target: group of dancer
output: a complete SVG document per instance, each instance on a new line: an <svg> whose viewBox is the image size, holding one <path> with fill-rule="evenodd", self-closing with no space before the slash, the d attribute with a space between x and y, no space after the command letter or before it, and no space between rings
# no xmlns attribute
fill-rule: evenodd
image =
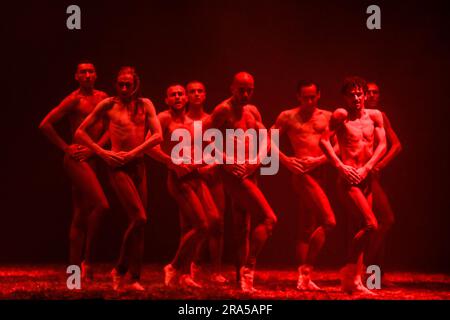
<svg viewBox="0 0 450 320"><path fill-rule="evenodd" d="M157 114L151 100L141 97L139 76L133 67L121 67L116 80L116 95L111 97L95 88L96 72L94 63L81 60L74 75L80 87L70 94L41 121L40 128L55 145L64 152L64 166L72 182L73 216L70 231L70 263L81 267L83 281L93 281L93 246L104 215L109 209L109 203L98 177L98 167L106 166L110 184L128 219L120 250L119 259L111 274L114 290L128 289L143 291L140 279L144 245L144 232L147 219L147 187L144 154L164 164L168 168L167 188L178 205L180 221L180 241L173 260L164 267L164 282L166 286L179 285L201 288L203 280L221 284L228 281L221 273L225 206L226 198L230 199L236 259L236 278L241 291L255 292L253 283L257 258L277 222L277 216L256 182L262 160L259 155L256 162L213 164L176 162L171 155L175 144L171 136L178 128L193 132L194 122L201 121L203 129L216 128L225 133L227 129L265 129L260 112L251 102L254 89L254 77L246 72L238 72L232 80L230 97L216 106L210 114L205 112L206 88L201 81L191 81L187 85L173 84L167 87L165 101L168 108ZM287 135L295 155L288 156L272 143L270 153L278 152L281 163L292 172L292 182L299 201L299 238L297 249L300 261L297 289L302 290L321 290L312 279L316 259L336 221L334 213L324 187L324 164L328 162L339 171L337 186L339 197L355 228L346 264L341 271L341 283L343 291L373 294L362 283L363 264L380 264L386 234L395 220L387 198L379 183L379 172L401 151L401 145L385 114L379 110L379 89L376 83L367 83L360 77L347 77L341 89L346 105L331 112L319 108L320 88L316 82L302 81L297 88L298 106L282 112L271 129ZM72 141L67 143L55 129L54 124L66 117L71 125ZM201 257L209 250L211 269L207 274ZM221 156L228 157L226 149Z"/></svg>

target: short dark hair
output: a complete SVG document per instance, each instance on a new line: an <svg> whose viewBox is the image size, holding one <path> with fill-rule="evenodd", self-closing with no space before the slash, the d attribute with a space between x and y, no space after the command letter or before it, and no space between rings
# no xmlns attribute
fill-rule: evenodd
<svg viewBox="0 0 450 320"><path fill-rule="evenodd" d="M81 59L83 60L79 60L76 66L76 70L78 71L79 66L82 64L92 64L95 68L95 65L91 60L87 59Z"/></svg>
<svg viewBox="0 0 450 320"><path fill-rule="evenodd" d="M358 76L349 76L344 79L343 84L341 88L341 94L346 95L349 90L356 88L361 88L365 94L367 91L367 82L362 78Z"/></svg>
<svg viewBox="0 0 450 320"><path fill-rule="evenodd" d="M186 91L185 85L184 87L181 83L177 83L176 82L169 84L166 88L166 96L167 98L167 93L169 88L177 86L180 86L181 87Z"/></svg>
<svg viewBox="0 0 450 320"><path fill-rule="evenodd" d="M367 81L367 88L369 84L373 84L377 86L379 90L380 88L379 84L375 81Z"/></svg>
<svg viewBox="0 0 450 320"><path fill-rule="evenodd" d="M187 88L187 86L191 84L198 83L202 85L204 88L205 86L205 85L202 81L196 80L192 80L188 82L187 83L185 87Z"/></svg>
<svg viewBox="0 0 450 320"><path fill-rule="evenodd" d="M316 88L316 92L320 92L320 86L315 82L311 80L299 80L297 84L297 92L300 92L303 87L307 87L312 86L314 85Z"/></svg>

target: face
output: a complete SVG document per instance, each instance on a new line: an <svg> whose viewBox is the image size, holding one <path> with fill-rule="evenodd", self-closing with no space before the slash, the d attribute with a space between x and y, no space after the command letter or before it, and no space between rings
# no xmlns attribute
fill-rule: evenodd
<svg viewBox="0 0 450 320"><path fill-rule="evenodd" d="M75 75L75 79L79 82L80 86L81 86L85 88L91 88L94 86L96 78L97 77L95 68L93 64L89 63L82 63L78 65L77 70Z"/></svg>
<svg viewBox="0 0 450 320"><path fill-rule="evenodd" d="M318 102L320 98L320 92L318 92L316 86L314 85L310 85L312 86L307 86L301 87L301 88L297 96L298 100L299 100L300 104L303 108L310 109L316 108L318 106Z"/></svg>
<svg viewBox="0 0 450 320"><path fill-rule="evenodd" d="M184 87L183 87L179 85L175 85L177 86L172 86L167 89L167 95L165 101L168 106L174 110L178 111L183 109L186 105L187 101L186 93Z"/></svg>
<svg viewBox="0 0 450 320"><path fill-rule="evenodd" d="M366 101L367 105L371 108L376 108L379 106L380 94L378 86L374 83L369 83L368 85L368 89L366 95Z"/></svg>
<svg viewBox="0 0 450 320"><path fill-rule="evenodd" d="M196 83L192 83L188 84L187 89L187 93L190 106L191 105L203 105L205 101L206 97L205 87L202 83L194 82Z"/></svg>
<svg viewBox="0 0 450 320"><path fill-rule="evenodd" d="M250 102L254 89L254 81L251 79L245 79L247 80L239 81L235 81L232 86L231 89L234 100L238 103L244 105Z"/></svg>
<svg viewBox="0 0 450 320"><path fill-rule="evenodd" d="M346 92L346 93L344 97L347 106L350 111L359 111L363 109L364 107L365 95L362 87L355 87L350 89Z"/></svg>
<svg viewBox="0 0 450 320"><path fill-rule="evenodd" d="M132 74L121 74L117 79L116 87L119 97L126 99L131 97L135 88L134 78Z"/></svg>

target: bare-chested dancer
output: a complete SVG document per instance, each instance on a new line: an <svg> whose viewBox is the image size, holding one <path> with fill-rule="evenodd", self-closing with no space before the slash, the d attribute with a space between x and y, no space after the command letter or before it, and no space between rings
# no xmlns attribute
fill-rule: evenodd
<svg viewBox="0 0 450 320"><path fill-rule="evenodd" d="M367 265L379 265L384 276L384 251L386 234L391 228L394 222L394 214L388 198L383 189L380 183L379 173L383 169L398 155L402 148L397 135L394 131L386 114L382 110L383 121L388 145L388 149L386 153L374 167L372 171L372 182L373 200L374 212L378 221L378 229L372 238L370 243L365 261ZM380 109L380 90L377 84L373 82L369 82L366 97L366 105L372 109ZM387 284L386 279L382 278L383 285Z"/></svg>
<svg viewBox="0 0 450 320"><path fill-rule="evenodd" d="M241 290L245 292L251 292L255 291L253 286L254 274L257 257L272 232L277 220L276 216L265 197L256 184L256 170L260 165L247 163L242 165L236 163L221 165L220 171L225 190L231 197L236 240L238 257L237 265L239 270L238 277ZM204 121L204 128L217 128L223 131L224 137L226 129L257 129L264 128L260 114L256 106L249 103L254 91L254 81L253 76L245 72L239 72L234 76L231 88L232 96L221 103L215 108L210 117ZM224 155L224 157L234 157L237 155ZM251 230L251 221L256 227Z"/></svg>
<svg viewBox="0 0 450 320"><path fill-rule="evenodd" d="M386 141L382 115L380 111L375 109L365 109L364 106L367 89L366 81L358 77L349 77L344 82L342 89L346 104L345 109L340 108L334 111L331 119L329 128L322 137L321 144L325 153L331 162L339 170L338 188L348 212L353 214L356 223L362 225L354 236L351 242L347 264L341 271L342 289L346 292L358 291L364 293L372 293L361 282L361 267L363 256L371 237L378 228L378 223L372 209L371 172L383 155L386 149ZM330 139L336 133L340 152L340 159L336 154L331 144Z"/></svg>
<svg viewBox="0 0 450 320"><path fill-rule="evenodd" d="M180 222L184 225L176 254L172 261L164 267L164 281L167 286L175 284L175 280L179 276L179 284L184 286L201 287L201 285L194 280L189 273L184 272L193 261L195 255L206 240L213 234L218 232L219 222L219 214L209 191L205 183L201 178L196 166L192 163L188 165L182 163L177 165L172 157L173 149L177 142L172 141L172 135L181 132L187 132L193 137L193 120L187 117L185 108L187 101L186 93L183 86L177 84L167 87L165 102L170 109L157 114L163 130L164 143L147 152L149 156L165 164L169 168L168 183L168 190L179 206ZM192 153L184 156L192 159Z"/></svg>
<svg viewBox="0 0 450 320"><path fill-rule="evenodd" d="M152 102L148 99L138 97L140 82L134 68L124 66L119 72L116 84L117 96L103 100L84 121L76 132L76 138L80 139L86 146L106 161L108 165L108 171L111 183L120 202L128 217L128 224L123 239L118 263L111 273L112 277L114 290L118 290L123 286L126 273L130 273L131 279L129 289L141 291L145 289L139 284L144 244L144 227L147 221L146 209L147 205L147 187L145 167L143 155L146 150L162 142L161 128ZM107 151L93 141L89 133L90 128L94 127L103 120L106 124L111 139L111 151Z"/></svg>
<svg viewBox="0 0 450 320"><path fill-rule="evenodd" d="M205 244L209 250L209 254L211 259L212 269L212 273L210 280L217 283L224 283L228 280L221 275L221 263L223 248L224 214L225 208L225 195L222 182L218 170L218 166L214 166L206 170L201 170L201 176L209 189L218 210L219 216L219 223L218 232L212 233L210 237ZM194 121L203 121L209 116L204 110L204 106L206 98L206 89L204 84L199 81L190 81L186 86L188 102L187 116ZM205 274L202 271L200 260L204 250L200 250L191 264L191 275L194 280ZM181 229L186 231L186 225L184 219L181 219ZM183 215L179 217L184 218Z"/></svg>
<svg viewBox="0 0 450 320"><path fill-rule="evenodd" d="M323 164L328 160L319 146L321 136L328 126L332 113L318 108L318 102L320 98L320 89L316 83L309 81L301 81L297 89L298 107L284 111L280 114L271 129L278 129L280 134L287 134L295 155L291 158L279 151L280 160L292 173L294 189L298 193L300 207L299 226L299 241L297 246L298 254L302 263L299 269L299 276L296 289L303 290L317 290L321 289L311 280L311 274L316 258L324 244L327 235L336 225L335 217L323 188L325 181Z"/></svg>
<svg viewBox="0 0 450 320"><path fill-rule="evenodd" d="M104 92L94 89L96 78L96 71L92 62L83 61L78 64L75 77L79 84L79 88L68 96L43 119L39 127L49 139L55 145L65 153L64 160L64 167L72 182L73 214L70 230L70 264L81 266L83 280L92 280L93 275L92 268L92 246L102 215L110 207L96 175L96 170L98 159L93 158L93 152L81 145L79 139L74 138L70 144L63 140L55 129L54 124L65 118L69 119L72 136L81 123L100 101L108 97ZM102 145L106 143L108 139L107 134L99 141L104 130L101 122L90 128L89 133L94 141Z"/></svg>

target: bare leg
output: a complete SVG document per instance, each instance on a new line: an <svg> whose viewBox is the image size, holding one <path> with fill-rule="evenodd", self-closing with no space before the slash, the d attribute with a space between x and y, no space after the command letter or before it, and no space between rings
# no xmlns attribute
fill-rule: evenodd
<svg viewBox="0 0 450 320"><path fill-rule="evenodd" d="M189 221L192 226L192 228L181 236L180 243L174 258L171 263L174 268L178 270L182 269L188 263L192 261L194 253L203 240L207 236L208 222L201 201L195 191L192 184L186 181L183 182L178 180L173 174L169 174L168 181L168 186L171 196L176 200L185 221Z"/></svg>
<svg viewBox="0 0 450 320"><path fill-rule="evenodd" d="M316 219L311 203L304 199L306 195L303 195L303 189L301 186L301 182L298 177L294 177L293 181L295 192L299 195L298 200L298 207L299 211L298 216L298 240L296 248L297 250L297 256L300 262L300 265L305 264L308 256L310 239L311 236L314 231L314 227L316 224Z"/></svg>
<svg viewBox="0 0 450 320"><path fill-rule="evenodd" d="M360 224L361 226L354 236L351 242L347 264L341 271L342 275L342 289L347 292L358 291L373 295L362 283L361 278L362 261L364 252L367 248L370 238L377 229L379 225L371 208L371 202L370 181L366 181L365 185L353 186L349 185L341 179L338 181L340 195L346 208Z"/></svg>
<svg viewBox="0 0 450 320"><path fill-rule="evenodd" d="M65 168L72 181L74 190L74 218L72 222L71 233L71 239L74 240L73 247L74 257L71 253L71 259L75 260L75 254L80 258L79 251L80 246L85 240L85 260L88 264L92 263L92 246L95 240L103 214L109 209L109 205L94 171L87 162L79 162L66 156L64 160Z"/></svg>
<svg viewBox="0 0 450 320"><path fill-rule="evenodd" d="M302 228L307 232L312 229L312 232L307 234L307 249L308 248L306 256L302 263L312 266L314 265L317 257L325 242L327 233L328 233L335 227L336 223L334 215L327 197L322 188L312 176L306 174L301 176L296 176L294 180L294 186L299 195L302 206L306 213L301 215L307 221L301 221L299 222L306 225ZM314 226L317 219L318 220L317 227ZM305 239L301 239L302 242L306 242Z"/></svg>
<svg viewBox="0 0 450 320"><path fill-rule="evenodd" d="M185 235L190 232L193 228L191 224L188 220L188 214L184 214L181 209L181 207L179 207L178 214L179 214L180 232L180 240L179 247L180 249L181 242L185 240ZM202 253L203 253L202 246L200 246L196 251L194 255L193 261L198 267L201 263ZM185 273L189 272L189 266L186 264L184 264L176 271L180 271L181 273Z"/></svg>
<svg viewBox="0 0 450 320"><path fill-rule="evenodd" d="M224 222L225 200L225 194L222 182L220 178L220 174L217 169L213 169L203 174L202 173L201 178L207 187L215 205L214 211L218 211L218 219L217 230L213 230L203 244L199 246L195 255L194 260L196 266L201 265L202 258L203 258L207 248L210 256L213 273L219 274L221 270L221 262L223 251L223 236Z"/></svg>
<svg viewBox="0 0 450 320"><path fill-rule="evenodd" d="M211 233L211 235L209 238L209 250L212 264L212 268L213 272L220 273L221 269L223 250L224 228L225 197L222 181L218 181L212 185L209 185L209 189L212 197L217 209L218 215L218 221L217 230Z"/></svg>
<svg viewBox="0 0 450 320"><path fill-rule="evenodd" d="M86 215L82 213L83 208L81 208L81 198L79 193L73 185L72 187L72 200L73 214L70 229L70 264L80 266L83 260L84 256L84 247L85 243L86 231L87 227L85 222L82 217Z"/></svg>
<svg viewBox="0 0 450 320"><path fill-rule="evenodd" d="M366 262L369 265L375 264L381 267L384 261L383 253L385 237L387 233L391 228L394 223L394 214L389 202L388 198L380 184L378 179L374 178L372 182L374 212L377 218L379 226L377 231L374 234L369 244L369 247L367 251Z"/></svg>
<svg viewBox="0 0 450 320"><path fill-rule="evenodd" d="M139 228L136 233L135 238L135 245L133 245L132 258L130 261L130 266L129 271L132 276L135 280L140 278L140 272L142 265L142 261L144 254L145 232L144 228ZM142 162L140 169L139 178L137 179L133 179L139 193L140 198L142 202L145 212L147 212L148 206L148 202L147 179L145 170L145 166Z"/></svg>
<svg viewBox="0 0 450 320"><path fill-rule="evenodd" d="M238 283L240 280L240 272L241 267L245 266L246 261L249 254L250 240L249 238L250 234L250 228L251 224L249 212L232 200L232 216L233 222L234 244L236 251L235 263L236 269L236 279Z"/></svg>
<svg viewBox="0 0 450 320"><path fill-rule="evenodd" d="M238 259L239 274L237 278L239 282L241 290L245 292L254 292L255 290L253 286L254 272L257 258L266 241L271 234L277 219L269 204L262 193L257 186L255 181L251 180L251 178L239 179L226 172L223 172L223 180L225 188L231 197L233 206L234 224L238 248ZM250 219L254 219L256 225L249 237L250 223Z"/></svg>
<svg viewBox="0 0 450 320"><path fill-rule="evenodd" d="M252 219L257 219L258 223L251 233L250 238L250 242L248 254L245 260L245 266L251 269L254 269L256 262L256 258L270 235L277 220L276 216L262 193L254 181L253 181L248 178L240 180L226 173L224 176L224 180L225 186L229 191L235 206L244 210L251 215ZM246 223L247 219L238 219L238 223L242 225ZM241 226L241 230L245 230L245 228Z"/></svg>
<svg viewBox="0 0 450 320"><path fill-rule="evenodd" d="M212 269L213 273L210 280L219 283L227 282L225 281L227 280L218 274L220 268L221 250L217 247L218 245L217 241L213 241L220 239L223 228L222 220L221 219L215 203L209 189L203 180L199 179L195 185L196 189L195 191L199 198L201 203L202 203L204 212L208 221L208 234L197 244L196 254L197 260L201 252L205 252L205 244L212 243L217 246L213 246L210 251L210 255L212 262ZM198 267L197 261L196 260L193 266L191 263L191 274L194 279L201 275L201 271Z"/></svg>
<svg viewBox="0 0 450 320"><path fill-rule="evenodd" d="M128 171L125 167L119 169L113 169L109 171L112 185L120 202L124 209L128 217L128 226L123 237L119 260L116 269L120 275L124 275L129 270L130 264L139 264L140 258L136 254L142 250L141 245L144 227L147 221L146 212L145 208L140 196L138 189ZM134 280L138 280L140 276L140 270L134 270L132 276Z"/></svg>

